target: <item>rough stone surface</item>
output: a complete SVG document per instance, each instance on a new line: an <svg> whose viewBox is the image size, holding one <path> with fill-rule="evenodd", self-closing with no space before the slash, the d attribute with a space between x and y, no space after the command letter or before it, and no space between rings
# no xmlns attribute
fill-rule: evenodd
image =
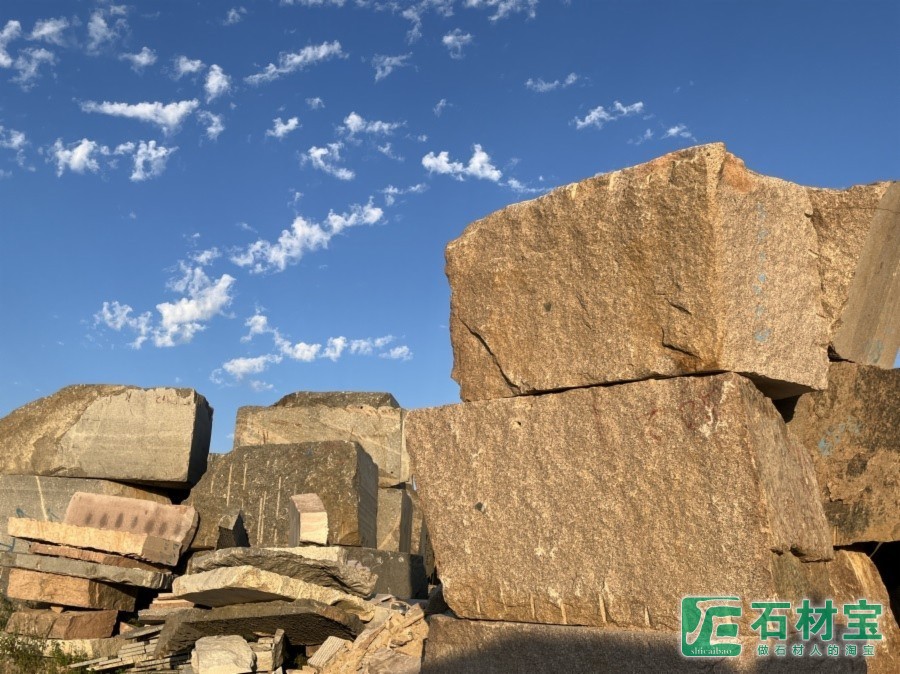
<svg viewBox="0 0 900 674"><path fill-rule="evenodd" d="M169 618L160 634L155 655L161 657L190 648L200 637L223 634L236 634L248 639L254 638L255 633L273 633L278 629L283 629L287 640L293 646L321 644L331 635L351 640L365 628L359 617L339 608L308 600L300 600L295 602L278 601L213 608L209 610L187 609Z"/></svg>
<svg viewBox="0 0 900 674"><path fill-rule="evenodd" d="M405 423L408 444L447 602L460 617L559 624L679 629L678 603L685 594L720 595L740 589L749 607L749 597L783 596L808 589L783 587L801 561L826 560L833 554L808 452L790 436L774 406L746 379L736 374L649 381L413 411Z"/></svg>
<svg viewBox="0 0 900 674"><path fill-rule="evenodd" d="M158 590L168 590L171 586L173 578L171 573L100 564L94 562L57 557L17 553L12 561L11 567L53 574L83 578L111 583Z"/></svg>
<svg viewBox="0 0 900 674"><path fill-rule="evenodd" d="M508 207L474 223L446 247L447 273L452 289L450 327L455 359L453 376L460 385L462 400L480 400L591 385L704 372L735 371L753 377L769 396L782 397L824 387L827 366L828 322L822 315L821 284L816 259L817 237L809 216L813 209L805 187L751 172L720 143L681 150L640 165L561 187L542 197Z"/></svg>
<svg viewBox="0 0 900 674"><path fill-rule="evenodd" d="M82 578L57 575L21 569L12 568L9 574L8 596L14 599L41 602L63 606L128 611L134 611L136 591L129 588L120 588L105 583Z"/></svg>
<svg viewBox="0 0 900 674"><path fill-rule="evenodd" d="M113 554L65 546L61 546L39 543L31 543L28 550L31 554L53 557L59 557L110 566L149 571L166 571L168 567L158 564L153 564Z"/></svg>
<svg viewBox="0 0 900 674"><path fill-rule="evenodd" d="M900 370L883 370L877 367L838 362L830 365L827 390L801 395L797 401L788 424L791 433L803 443L813 459L826 514L833 529L833 544L842 546L860 542L900 540Z"/></svg>
<svg viewBox="0 0 900 674"><path fill-rule="evenodd" d="M86 611L69 611L61 613L50 610L20 610L11 615L6 626L6 633L42 638L59 639L97 639L111 637L117 621L118 612L114 610Z"/></svg>
<svg viewBox="0 0 900 674"><path fill-rule="evenodd" d="M382 485L395 485L406 481L409 476L408 458L402 447L402 423L403 411L390 393L332 393L299 392L288 395L270 407L243 407L238 410L234 438L234 446L338 440L357 442L371 457L378 467Z"/></svg>
<svg viewBox="0 0 900 674"><path fill-rule="evenodd" d="M143 389L129 386L79 385L64 388L52 395L27 404L0 420L0 473L106 479L184 487L197 481L206 469L212 418L212 410L205 399L193 390L166 388Z"/></svg>
<svg viewBox="0 0 900 674"><path fill-rule="evenodd" d="M329 547L305 546L285 550L313 559L326 560L342 564L357 563L371 570L377 577L374 592L378 594L390 594L401 599L423 599L428 597L428 585L423 558L418 555L358 547Z"/></svg>
<svg viewBox="0 0 900 674"><path fill-rule="evenodd" d="M79 547L131 557L169 566L174 566L178 563L180 552L179 545L169 540L145 534L138 534L84 527L58 522L51 522L17 518L8 518L7 529L11 536L26 540L72 547Z"/></svg>
<svg viewBox="0 0 900 674"><path fill-rule="evenodd" d="M758 641L754 639L741 639L743 653L738 657L687 659L680 654L680 633L611 629L489 621L461 620L447 616L434 616L429 619L429 630L421 672L425 674L517 674L522 671L531 674L595 674L599 672L620 672L634 674L728 673L733 672L794 674L799 672L847 674L871 672L872 658L846 658L830 659L810 657L758 657L755 651Z"/></svg>
<svg viewBox="0 0 900 674"><path fill-rule="evenodd" d="M7 534L6 525L8 517L20 517L50 521L61 521L72 497L77 492L88 492L148 500L160 503L171 503L167 496L149 489L103 480L33 476L29 475L0 475L0 550L16 551L15 541Z"/></svg>
<svg viewBox="0 0 900 674"><path fill-rule="evenodd" d="M119 637L98 639L90 639L46 640L41 642L45 657L53 657L59 652L71 656L84 657L89 659L108 658L117 656L119 650L128 643Z"/></svg>
<svg viewBox="0 0 900 674"><path fill-rule="evenodd" d="M218 533L216 543L216 549L239 547L250 547L249 538L244 524L242 512L239 509L225 514L220 519L218 525Z"/></svg>
<svg viewBox="0 0 900 674"><path fill-rule="evenodd" d="M153 503L146 500L79 492L74 494L69 504L63 521L67 524L86 527L93 527L106 530L150 535L174 542L182 553L187 549L197 529L198 515L192 506Z"/></svg>
<svg viewBox="0 0 900 674"><path fill-rule="evenodd" d="M191 573L200 573L220 568L240 566L251 566L266 571L364 597L369 597L374 593L377 578L370 570L359 563L350 560L343 562L305 557L289 549L276 549L234 548L198 555L192 560Z"/></svg>
<svg viewBox="0 0 900 674"><path fill-rule="evenodd" d="M411 552L412 522L412 502L404 487L378 489L377 537L377 549L404 552Z"/></svg>
<svg viewBox="0 0 900 674"><path fill-rule="evenodd" d="M191 657L191 668L195 674L252 674L256 669L256 656L245 639L235 635L215 636L203 637L196 642Z"/></svg>
<svg viewBox="0 0 900 674"><path fill-rule="evenodd" d="M859 363L891 368L900 345L900 182L884 182L842 190L808 189L813 208L811 219L818 237L818 262L822 284L824 314L831 322L832 348L841 358Z"/></svg>
<svg viewBox="0 0 900 674"><path fill-rule="evenodd" d="M293 546L310 543L324 545L328 544L328 517L326 508L317 494L300 494L291 497L291 506L289 510L290 528L289 545Z"/></svg>
<svg viewBox="0 0 900 674"><path fill-rule="evenodd" d="M214 607L263 601L308 599L330 605L334 605L359 615L366 620L372 618L372 605L358 597L344 592L248 566L215 568L214 570L178 577L173 584L173 593L177 598L189 600L202 606Z"/></svg>
<svg viewBox="0 0 900 674"><path fill-rule="evenodd" d="M217 523L225 509L238 508L242 510L250 544L256 547L288 545L290 496L310 492L318 493L329 513L329 538L336 544L373 546L376 538L377 469L367 454L355 443L337 441L317 442L240 447L216 460L192 491L187 502L200 512L200 525L192 546L196 549L213 549L217 539Z"/></svg>

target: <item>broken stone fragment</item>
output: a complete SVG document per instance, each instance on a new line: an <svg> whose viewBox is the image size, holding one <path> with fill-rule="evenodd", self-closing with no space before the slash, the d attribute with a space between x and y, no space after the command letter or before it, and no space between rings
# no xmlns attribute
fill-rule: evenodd
<svg viewBox="0 0 900 674"><path fill-rule="evenodd" d="M296 443L240 447L216 459L202 479L193 489L186 503L195 507L200 514L200 524L191 548L198 550L214 548L217 540L217 524L226 509L241 508L251 545L258 547L287 545L289 540L291 495L307 493L318 493L328 512L330 541L343 545L374 545L376 535L377 489L377 468L368 455L355 443L339 441Z"/></svg>
<svg viewBox="0 0 900 674"><path fill-rule="evenodd" d="M724 594L739 587L745 598L778 596L801 562L831 559L833 552L810 458L804 448L790 436L774 405L746 378L734 374L649 381L411 411L406 422L407 445L413 461L422 508L428 521L447 604L462 618L679 630L679 605L683 596Z"/></svg>
<svg viewBox="0 0 900 674"><path fill-rule="evenodd" d="M202 606L214 607L263 601L308 599L335 606L358 615L364 620L370 620L373 614L373 607L369 603L355 595L249 566L215 568L214 570L178 577L173 584L173 593L177 598L186 599Z"/></svg>
<svg viewBox="0 0 900 674"><path fill-rule="evenodd" d="M706 372L732 371L748 375L771 398L785 397L824 387L832 331L838 324L837 351L856 354L859 348L881 344L891 360L900 339L900 230L886 183L849 193L812 189L752 172L720 142L670 153L647 163L561 187L541 197L505 208L473 223L445 249L451 294L450 328L455 360L453 373L465 402L595 385ZM848 249L832 255L827 251L844 244L844 228L854 229ZM865 206L861 211L848 211L857 201Z"/></svg>
<svg viewBox="0 0 900 674"><path fill-rule="evenodd" d="M96 564L149 571L168 571L167 567L160 564L155 564L109 553L71 547L39 543L30 543L29 552L35 555L42 555L50 557L58 557L95 563Z"/></svg>
<svg viewBox="0 0 900 674"><path fill-rule="evenodd" d="M16 568L11 568L9 574L7 597L15 599L53 604L69 607L133 611L135 606L136 590L129 588L121 588L102 582L81 578L51 574Z"/></svg>
<svg viewBox="0 0 900 674"><path fill-rule="evenodd" d="M0 473L83 478L98 478L185 488L196 482L205 471L210 439L212 411L205 398L191 389L158 388L148 389L126 386L94 385L78 385L64 388L50 396L36 400L14 411L0 421Z"/></svg>
<svg viewBox="0 0 900 674"><path fill-rule="evenodd" d="M89 579L109 583L159 590L167 590L172 586L172 573L100 564L94 562L58 557L16 553L10 564L12 568L25 569L45 573Z"/></svg>
<svg viewBox="0 0 900 674"><path fill-rule="evenodd" d="M52 610L20 610L11 615L6 626L6 633L39 638L60 639L99 639L111 637L117 621L118 612L114 610L76 611L57 612Z"/></svg>
<svg viewBox="0 0 900 674"><path fill-rule="evenodd" d="M239 547L249 547L250 543L243 519L243 513L239 510L235 510L230 513L226 513L219 519L218 528L218 536L216 542L216 549L232 548Z"/></svg>
<svg viewBox="0 0 900 674"><path fill-rule="evenodd" d="M234 446L307 442L327 440L356 441L378 466L381 486L393 486L409 479L408 458L402 446L402 425L403 411L390 393L321 392L297 392L286 396L270 407L243 407L238 410L235 429Z"/></svg>
<svg viewBox="0 0 900 674"><path fill-rule="evenodd" d="M205 554L200 552L191 562L191 573L201 573L219 568L225 568L239 566L251 566L266 571L356 595L365 598L369 597L375 592L377 577L370 570L358 562L321 559L313 559L305 557L291 549L276 549L236 548L221 550Z"/></svg>
<svg viewBox="0 0 900 674"><path fill-rule="evenodd" d="M245 639L239 636L215 636L203 637L196 642L191 657L191 668L195 674L251 674L256 671L256 656Z"/></svg>
<svg viewBox="0 0 900 674"><path fill-rule="evenodd" d="M889 370L843 362L830 364L827 390L800 395L789 415L788 429L808 450L814 464L825 512L833 531L833 544L839 546L875 541L887 542L900 540L900 403L900 370Z"/></svg>
<svg viewBox="0 0 900 674"><path fill-rule="evenodd" d="M324 545L328 544L328 513L320 497L315 493L295 495L291 497L291 507L289 508L290 522L289 546L294 546L310 543Z"/></svg>

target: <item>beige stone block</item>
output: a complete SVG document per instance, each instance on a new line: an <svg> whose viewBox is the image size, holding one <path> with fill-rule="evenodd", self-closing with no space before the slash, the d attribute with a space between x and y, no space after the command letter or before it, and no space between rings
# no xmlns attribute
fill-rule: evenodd
<svg viewBox="0 0 900 674"><path fill-rule="evenodd" d="M118 614L117 610L76 611L58 612L51 610L21 610L12 614L6 626L7 633L39 638L60 639L98 639L111 637L115 628Z"/></svg>
<svg viewBox="0 0 900 674"><path fill-rule="evenodd" d="M8 597L15 599L47 603L70 607L134 611L136 591L118 587L105 583L81 578L44 573L22 569L14 568L9 571Z"/></svg>

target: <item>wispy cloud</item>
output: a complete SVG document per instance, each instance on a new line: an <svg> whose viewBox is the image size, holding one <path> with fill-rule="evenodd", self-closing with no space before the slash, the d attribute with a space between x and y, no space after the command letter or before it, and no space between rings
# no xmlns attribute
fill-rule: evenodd
<svg viewBox="0 0 900 674"><path fill-rule="evenodd" d="M675 138L683 138L696 141L696 139L685 124L678 124L667 129L665 133L662 137L662 139Z"/></svg>
<svg viewBox="0 0 900 674"><path fill-rule="evenodd" d="M157 145L156 141L152 140L147 142L141 141L138 145L133 157L134 167L130 180L134 182L138 182L157 177L164 172L168 159L178 148Z"/></svg>
<svg viewBox="0 0 900 674"><path fill-rule="evenodd" d="M242 6L229 9L223 22L224 25L233 25L238 23L243 20L244 16L247 14L247 10Z"/></svg>
<svg viewBox="0 0 900 674"><path fill-rule="evenodd" d="M464 33L461 29L457 28L443 36L442 41L443 45L448 49L450 57L454 59L459 59L464 58L463 49L468 46L473 42L473 35L469 33Z"/></svg>
<svg viewBox="0 0 900 674"><path fill-rule="evenodd" d="M385 142L384 144L376 146L378 151L385 156L396 161L404 161L404 157L396 152L395 151L391 142Z"/></svg>
<svg viewBox="0 0 900 674"><path fill-rule="evenodd" d="M367 120L355 112L352 112L344 119L341 131L351 137L357 134L382 135L389 135L406 124L403 122L387 122L375 120Z"/></svg>
<svg viewBox="0 0 900 674"><path fill-rule="evenodd" d="M13 64L13 60L7 50L8 44L18 38L21 34L21 22L14 20L9 20L0 31L0 67L5 68L10 68Z"/></svg>
<svg viewBox="0 0 900 674"><path fill-rule="evenodd" d="M387 77L396 69L412 65L408 62L412 55L411 53L393 56L381 55L375 55L372 59L372 65L375 70L375 82L379 81Z"/></svg>
<svg viewBox="0 0 900 674"><path fill-rule="evenodd" d="M642 112L644 108L644 104L640 101L627 106L622 104L618 101L614 101L612 108L608 110L602 106L598 106L590 111L584 118L580 119L576 117L573 122L578 130L590 127L594 127L601 130L606 123L615 121L623 117L631 116Z"/></svg>
<svg viewBox="0 0 900 674"><path fill-rule="evenodd" d="M481 145L475 144L473 148L473 155L465 165L460 162L450 160L448 151L442 151L437 154L430 152L422 158L422 165L431 173L449 175L459 181L469 177L497 182L502 178L502 172L492 165L490 156L483 149Z"/></svg>
<svg viewBox="0 0 900 674"><path fill-rule="evenodd" d="M45 65L50 66L56 63L55 55L46 49L42 48L29 48L20 50L13 64L13 68L17 71L17 75L11 79L19 85L25 92L34 86L34 82L40 75L41 66Z"/></svg>
<svg viewBox="0 0 900 674"><path fill-rule="evenodd" d="M300 127L299 117L291 117L285 123L280 117L273 119L273 127L267 130L265 135L269 137L274 137L278 139L282 139L291 132Z"/></svg>
<svg viewBox="0 0 900 674"><path fill-rule="evenodd" d="M129 61L133 70L138 72L149 66L153 65L157 60L157 56L154 50L144 46L139 53L124 53L120 55L119 59Z"/></svg>
<svg viewBox="0 0 900 674"><path fill-rule="evenodd" d="M492 21L496 21L505 18L511 14L516 13L525 13L528 18L534 18L536 15L536 10L539 0L465 0L465 6L469 8L485 8L493 10L494 14L488 18Z"/></svg>
<svg viewBox="0 0 900 674"><path fill-rule="evenodd" d="M559 89L565 89L575 84L581 78L575 73L571 73L562 80L558 79L548 82L540 78L536 79L529 78L525 83L526 88L539 93L547 93Z"/></svg>
<svg viewBox="0 0 900 674"><path fill-rule="evenodd" d="M379 353L379 357L394 360L401 360L406 361L411 360L413 355L408 346L402 345L391 348L388 352Z"/></svg>
<svg viewBox="0 0 900 674"><path fill-rule="evenodd" d="M433 111L434 115L440 117L445 109L449 106L447 99L443 98L434 106Z"/></svg>
<svg viewBox="0 0 900 674"><path fill-rule="evenodd" d="M315 110L320 109L325 107L325 104L322 98L318 97L311 97L306 99L306 103L311 110Z"/></svg>
<svg viewBox="0 0 900 674"><path fill-rule="evenodd" d="M336 58L346 58L347 54L342 49L340 42L334 41L305 47L298 52L284 52L279 55L278 64L270 63L259 73L246 77L245 80L248 84L255 85L273 81L287 74L301 70L318 63Z"/></svg>
<svg viewBox="0 0 900 674"><path fill-rule="evenodd" d="M424 183L420 183L404 188L398 188L393 185L389 185L381 191L384 196L385 204L388 206L392 206L396 201L397 197L409 194L421 194L427 190L427 185Z"/></svg>
<svg viewBox="0 0 900 674"><path fill-rule="evenodd" d="M98 161L98 156L109 150L95 141L84 138L77 142L67 145L63 144L62 139L57 139L50 149L50 157L57 165L57 176L61 176L67 170L75 173L96 172L101 168Z"/></svg>
<svg viewBox="0 0 900 674"><path fill-rule="evenodd" d="M204 87L206 94L206 99L207 103L229 92L231 88L231 79L218 64L211 65L206 77Z"/></svg>
<svg viewBox="0 0 900 674"><path fill-rule="evenodd" d="M280 4L291 6L293 5L309 7L330 6L337 7L339 8L344 6L346 0L280 0Z"/></svg>
<svg viewBox="0 0 900 674"><path fill-rule="evenodd" d="M111 6L105 9L97 9L92 13L87 25L88 38L87 49L89 53L95 53L108 44L116 40L128 27L127 21L123 17L125 10L120 6Z"/></svg>
<svg viewBox="0 0 900 674"><path fill-rule="evenodd" d="M205 66L204 62L199 59L190 59L182 54L173 59L174 69L173 75L176 80L186 75L191 75L199 73Z"/></svg>
<svg viewBox="0 0 900 674"><path fill-rule="evenodd" d="M82 111L90 113L96 113L132 119L154 124L162 129L165 134L172 134L179 129L183 121L195 111L199 105L199 100L193 99L164 104L160 102L143 102L135 104L116 102L107 102L99 103L88 101L81 104Z"/></svg>
<svg viewBox="0 0 900 674"><path fill-rule="evenodd" d="M30 40L42 41L59 46L65 45L64 32L70 25L69 19L63 17L41 20L37 21L29 37Z"/></svg>
<svg viewBox="0 0 900 674"><path fill-rule="evenodd" d="M353 205L348 212L340 214L330 211L324 222L316 223L300 216L296 217L290 229L283 230L276 242L260 239L232 255L230 260L241 267L248 268L251 273L276 272L284 271L287 267L300 261L306 253L326 248L332 238L349 228L361 225L374 225L383 218L383 209L374 206L371 197L365 205Z"/></svg>
<svg viewBox="0 0 900 674"><path fill-rule="evenodd" d="M203 110L197 113L198 117L206 126L205 133L210 140L216 140L221 133L225 130L225 127L222 116L214 114L208 111Z"/></svg>
<svg viewBox="0 0 900 674"><path fill-rule="evenodd" d="M28 142L26 134L20 131L0 125L0 149L12 150L16 155L16 161L20 166L24 166L25 162L25 156L24 149Z"/></svg>
<svg viewBox="0 0 900 674"><path fill-rule="evenodd" d="M348 181L355 178L355 172L349 169L338 165L341 160L341 151L343 147L343 143L338 142L329 144L325 147L312 146L301 158L303 164L309 163L316 169L324 172L340 180Z"/></svg>
<svg viewBox="0 0 900 674"><path fill-rule="evenodd" d="M646 129L642 135L635 139L627 141L628 143L636 145L640 145L650 140L654 137L654 132L650 129Z"/></svg>

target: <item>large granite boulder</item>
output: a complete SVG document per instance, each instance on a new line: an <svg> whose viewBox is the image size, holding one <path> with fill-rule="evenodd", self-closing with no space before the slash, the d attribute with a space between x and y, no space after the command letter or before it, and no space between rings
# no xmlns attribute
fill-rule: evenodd
<svg viewBox="0 0 900 674"><path fill-rule="evenodd" d="M335 440L357 442L378 466L381 486L393 486L409 479L408 457L402 447L402 420L404 412L391 394L359 392L296 392L286 396L270 407L247 406L238 409L234 437L234 447L268 444L296 443Z"/></svg>
<svg viewBox="0 0 900 674"><path fill-rule="evenodd" d="M14 551L17 545L15 540L7 534L7 518L16 517L50 521L61 521L74 494L78 492L87 492L140 499L167 504L171 503L169 497L151 489L104 480L32 476L33 475L0 475L0 550Z"/></svg>
<svg viewBox="0 0 900 674"><path fill-rule="evenodd" d="M199 483L193 488L186 503L195 507L200 514L200 524L192 545L193 549L213 549L218 541L218 524L223 513L236 508L242 511L250 544L255 547L284 546L289 543L291 495L315 493L322 499L328 514L330 544L375 546L376 536L378 470L370 457L357 443L342 441L295 443L239 447L215 460Z"/></svg>
<svg viewBox="0 0 900 674"><path fill-rule="evenodd" d="M856 355L866 342L882 344L881 365L893 358L900 335L900 284L897 215L889 210L898 190L883 183L851 193L811 189L750 171L719 143L674 152L647 163L561 187L540 198L507 207L472 224L446 248L447 270L452 292L450 326L455 358L453 376L460 383L462 400L470 401L691 373L734 371L752 378L771 398L785 397L825 387L829 344L836 329L849 346L837 350ZM846 221L854 230L853 241L845 244L841 233ZM857 200L865 207L851 216L846 214ZM839 254L827 253L837 245L847 245ZM872 287L884 289L873 297Z"/></svg>
<svg viewBox="0 0 900 674"><path fill-rule="evenodd" d="M64 388L50 396L36 400L14 411L0 421L0 473L10 474L107 479L183 488L195 483L205 471L210 440L212 410L205 398L192 389L157 388L145 389L130 386L106 385L77 385Z"/></svg>
<svg viewBox="0 0 900 674"><path fill-rule="evenodd" d="M900 541L900 370L888 370L838 361L830 365L827 390L801 395L790 413L789 429L806 447L814 463L825 511L833 530L833 543L841 546L874 541Z"/></svg>
<svg viewBox="0 0 900 674"><path fill-rule="evenodd" d="M808 596L807 562L831 559L833 551L809 455L789 433L776 409L748 379L732 373L714 376L675 378L410 411L406 423L406 437L447 603L462 618L678 630L680 598L687 595L727 595L740 589L749 603L752 597Z"/></svg>

